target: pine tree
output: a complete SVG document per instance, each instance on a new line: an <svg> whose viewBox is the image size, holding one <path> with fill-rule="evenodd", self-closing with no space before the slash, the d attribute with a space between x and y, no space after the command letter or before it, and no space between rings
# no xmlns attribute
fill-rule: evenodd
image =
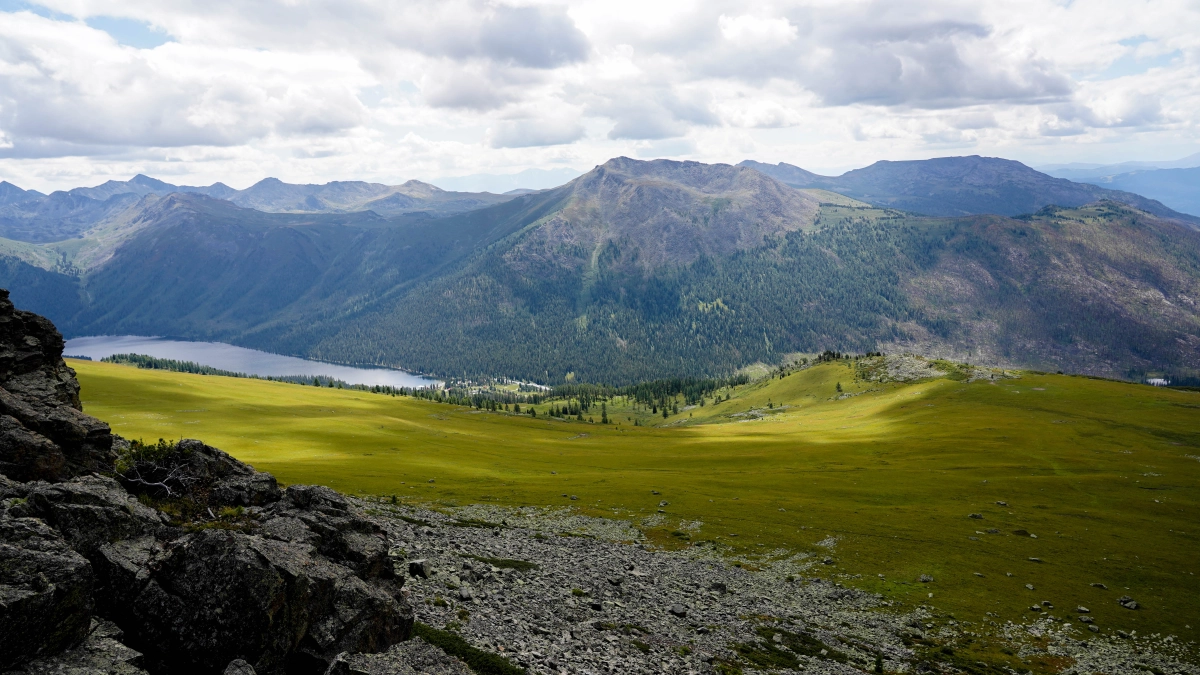
<svg viewBox="0 0 1200 675"><path fill-rule="evenodd" d="M602 403L601 420L601 424L608 424L609 422L607 414L607 407L606 403Z"/></svg>

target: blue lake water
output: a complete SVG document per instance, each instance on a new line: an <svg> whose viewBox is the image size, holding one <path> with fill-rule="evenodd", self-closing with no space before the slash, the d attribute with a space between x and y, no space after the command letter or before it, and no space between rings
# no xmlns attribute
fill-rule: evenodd
<svg viewBox="0 0 1200 675"><path fill-rule="evenodd" d="M141 336L95 336L67 339L64 354L71 356L86 356L94 360L121 353L136 353L160 358L189 361L219 369L261 376L323 376L342 380L350 384L377 385L414 388L433 384L437 381L398 370L382 368L363 368L332 364L234 346L222 343L183 341Z"/></svg>

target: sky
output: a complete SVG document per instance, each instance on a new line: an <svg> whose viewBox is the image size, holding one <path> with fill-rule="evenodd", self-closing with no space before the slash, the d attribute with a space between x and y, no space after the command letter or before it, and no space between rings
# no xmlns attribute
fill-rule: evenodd
<svg viewBox="0 0 1200 675"><path fill-rule="evenodd" d="M584 0L573 2L456 0L0 0L0 179L45 192L145 174L179 184L225 183L239 189L270 175L292 183L365 180L394 184L410 179L588 169L614 156L736 163L744 159L790 163L831 175L878 161L979 154L1044 164L1172 160L1200 151L1200 3L1195 0L814 0L803 2L729 2L714 0Z"/></svg>

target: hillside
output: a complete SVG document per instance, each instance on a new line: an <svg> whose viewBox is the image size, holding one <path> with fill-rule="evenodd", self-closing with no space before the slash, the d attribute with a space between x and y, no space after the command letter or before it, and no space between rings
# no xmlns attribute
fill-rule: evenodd
<svg viewBox="0 0 1200 675"><path fill-rule="evenodd" d="M326 359L348 354L354 361L390 363L450 375L501 373L553 383L573 374L587 381L623 382L676 375L716 375L758 361L777 364L786 354L831 348L865 351L881 348L943 354L980 362L1124 377L1169 370L1176 378L1196 377L1200 315L1193 300L1200 291L1200 233L1118 204L1106 203L1080 211L1047 211L1019 221L992 216L942 220L913 218L890 210L824 205L812 226L783 233L760 246L643 269L629 267L626 249L614 243L547 254L541 227L517 235L510 247L486 251L452 274L434 279L393 301L379 304L308 352Z"/></svg>
<svg viewBox="0 0 1200 675"><path fill-rule="evenodd" d="M1049 600L1055 606L1046 612L1073 622L1076 639L1089 635L1074 607L1087 607L1102 635L1161 632L1194 641L1200 612L1191 600L1199 590L1191 530L1200 509L1200 437L1192 421L1200 394L1070 376L974 369L910 358L841 359L706 395L704 407L674 399L680 410L666 418L623 396L606 400L608 416L614 423L600 424L598 401L582 420L550 417L549 411L566 401L549 401L537 406L538 417L385 395L72 361L83 387L84 410L113 422L115 432L138 438L176 437L195 433L287 483L317 481L355 495L397 495L401 503L439 505L452 518L501 522L520 527L562 527L571 533L613 533L755 570L793 559L808 571L781 571L806 577L833 575L845 585L883 594L906 609L929 602L945 620L991 618L1001 626L1041 618L1029 606ZM1005 657L979 643L972 661ZM580 515L617 521L604 530L589 527ZM1130 612L1115 601L1124 594L1137 599L1143 609ZM990 621L966 629L1002 639ZM414 594L438 589L414 585Z"/></svg>
<svg viewBox="0 0 1200 675"><path fill-rule="evenodd" d="M148 195L81 239L42 245L0 241L6 261L0 275L19 302L53 317L70 335L127 333L212 339L335 362L388 365L444 376L506 376L551 383L568 378L616 383L681 375L718 375L758 362L778 363L794 352L908 350L994 364L1132 378L1161 372L1181 382L1197 376L1200 232L1113 201L1072 209L1047 209L1016 219L994 216L931 218L880 208L819 188L795 189L747 167L617 158L559 188L507 198L504 203L440 218L424 212L385 217L370 211L340 214L266 213L196 194Z"/></svg>
<svg viewBox="0 0 1200 675"><path fill-rule="evenodd" d="M826 189L882 207L899 209L919 214L944 217L983 214L1014 216L1033 213L1048 205L1075 207L1101 200L1113 200L1162 217L1175 219L1200 227L1200 218L1174 211L1158 201L1120 189L1111 189L1049 176L1015 161L988 157L970 156L911 161L881 161L864 168L850 171L838 177L819 176L787 164L769 165L747 160L738 165L753 168L795 187Z"/></svg>

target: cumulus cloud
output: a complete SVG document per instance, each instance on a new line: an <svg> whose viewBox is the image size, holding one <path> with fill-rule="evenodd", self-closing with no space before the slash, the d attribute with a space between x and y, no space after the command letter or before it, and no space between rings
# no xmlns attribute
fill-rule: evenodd
<svg viewBox="0 0 1200 675"><path fill-rule="evenodd" d="M947 0L767 0L749 5L728 0L650 3L639 0L263 0L249 4L240 0L33 0L46 11L0 13L0 174L42 189L75 178L80 166L93 166L98 174L190 172L232 181L273 172L377 180L512 171L550 164L588 167L613 156L655 153L708 161L766 160L841 166L954 152L995 154L1060 161L1101 159L1071 153L1191 153L1200 146L1200 6L1186 0L1162 0L1149 5L1108 0L980 0L971 4ZM154 39L132 39L131 25ZM70 164L68 157L87 157L91 164Z"/></svg>

